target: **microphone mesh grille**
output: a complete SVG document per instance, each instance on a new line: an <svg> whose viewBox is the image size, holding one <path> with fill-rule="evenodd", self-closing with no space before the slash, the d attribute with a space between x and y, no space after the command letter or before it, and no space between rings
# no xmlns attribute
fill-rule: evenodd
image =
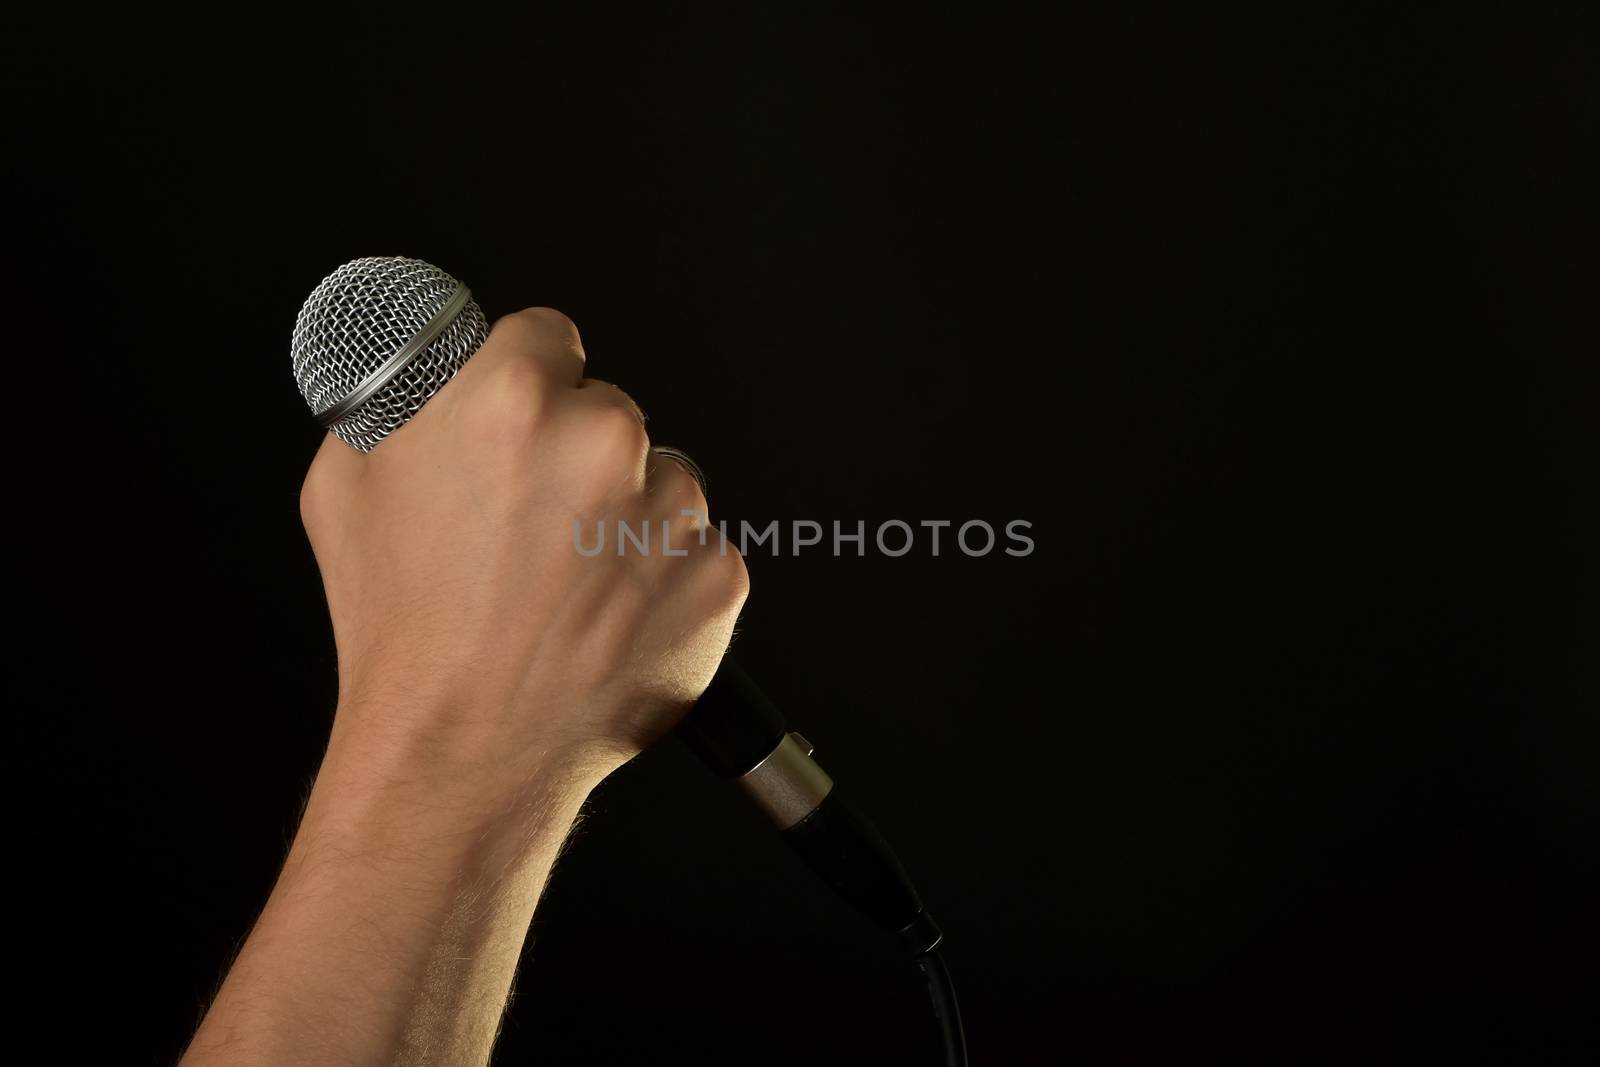
<svg viewBox="0 0 1600 1067"><path fill-rule="evenodd" d="M427 262L400 257L370 257L347 262L321 282L304 303L297 320L292 341L293 372L301 394L313 413L322 413L349 396L429 324L455 293L458 281ZM478 304L471 299L416 357L394 372L368 399L329 426L332 433L364 453L418 412L424 403L458 371L487 338L488 324Z"/></svg>

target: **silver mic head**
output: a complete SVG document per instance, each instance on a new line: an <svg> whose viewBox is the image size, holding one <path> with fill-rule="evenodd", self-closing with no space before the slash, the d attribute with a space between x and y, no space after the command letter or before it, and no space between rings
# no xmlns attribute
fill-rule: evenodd
<svg viewBox="0 0 1600 1067"><path fill-rule="evenodd" d="M347 262L322 281L306 300L298 316L292 340L292 368L301 394L320 423L351 446L365 453L414 415L454 375L487 338L489 324L465 285L430 263L402 257L368 257Z"/></svg>

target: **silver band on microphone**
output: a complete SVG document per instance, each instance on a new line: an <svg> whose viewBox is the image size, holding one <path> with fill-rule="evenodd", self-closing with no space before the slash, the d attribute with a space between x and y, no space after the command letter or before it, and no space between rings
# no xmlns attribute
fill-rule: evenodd
<svg viewBox="0 0 1600 1067"><path fill-rule="evenodd" d="M470 289L459 280L450 297L416 335L362 381L342 399L313 415L324 428L328 428L359 407L385 386L419 356L456 318L471 298Z"/></svg>
<svg viewBox="0 0 1600 1067"><path fill-rule="evenodd" d="M810 757L814 747L800 734L791 731L760 763L737 779L737 783L760 809L764 811L781 830L786 830L804 819L821 804L833 787L832 778Z"/></svg>

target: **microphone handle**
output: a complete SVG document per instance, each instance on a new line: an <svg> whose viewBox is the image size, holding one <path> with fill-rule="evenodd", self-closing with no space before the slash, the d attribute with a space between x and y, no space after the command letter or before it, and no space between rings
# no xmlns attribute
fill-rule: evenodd
<svg viewBox="0 0 1600 1067"><path fill-rule="evenodd" d="M892 850L869 822L840 797L827 773L812 758L812 745L789 729L780 711L731 657L725 657L705 693L675 732L715 775L732 780L766 813L800 857L845 900L883 928L897 935L915 956L936 948L942 936Z"/></svg>

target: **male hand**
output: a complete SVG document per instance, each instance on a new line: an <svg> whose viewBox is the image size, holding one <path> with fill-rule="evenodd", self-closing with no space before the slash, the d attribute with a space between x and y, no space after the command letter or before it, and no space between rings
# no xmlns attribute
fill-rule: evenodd
<svg viewBox="0 0 1600 1067"><path fill-rule="evenodd" d="M611 384L584 378L585 354L575 325L558 311L531 308L498 321L481 350L409 423L365 455L328 436L303 485L301 512L323 576L338 651L340 694L331 747L457 792L470 780L490 792L512 790L552 757L600 778L674 725L708 684L724 652L749 583L741 557L688 511L707 511L699 484L681 465L652 453L641 413L626 394ZM649 552L630 543L618 554L618 520L638 534L649 523ZM576 548L574 523L589 551L604 527L604 550L587 557ZM672 556L663 551L663 522L669 525Z"/></svg>
<svg viewBox="0 0 1600 1067"><path fill-rule="evenodd" d="M186 1067L233 1063L485 1064L489 1055L538 895L583 798L600 779L674 724L710 682L748 588L742 558L684 511L706 512L699 484L682 466L651 453L640 413L620 389L584 377L584 353L575 327L560 313L536 308L500 320L479 352L413 419L365 456L330 435L311 467L302 492L302 515L323 575L338 650L340 697L326 754L278 883L185 1055ZM648 521L651 550L616 552L619 520L640 536ZM575 543L575 521L589 549L604 524L607 550L586 556Z"/></svg>

